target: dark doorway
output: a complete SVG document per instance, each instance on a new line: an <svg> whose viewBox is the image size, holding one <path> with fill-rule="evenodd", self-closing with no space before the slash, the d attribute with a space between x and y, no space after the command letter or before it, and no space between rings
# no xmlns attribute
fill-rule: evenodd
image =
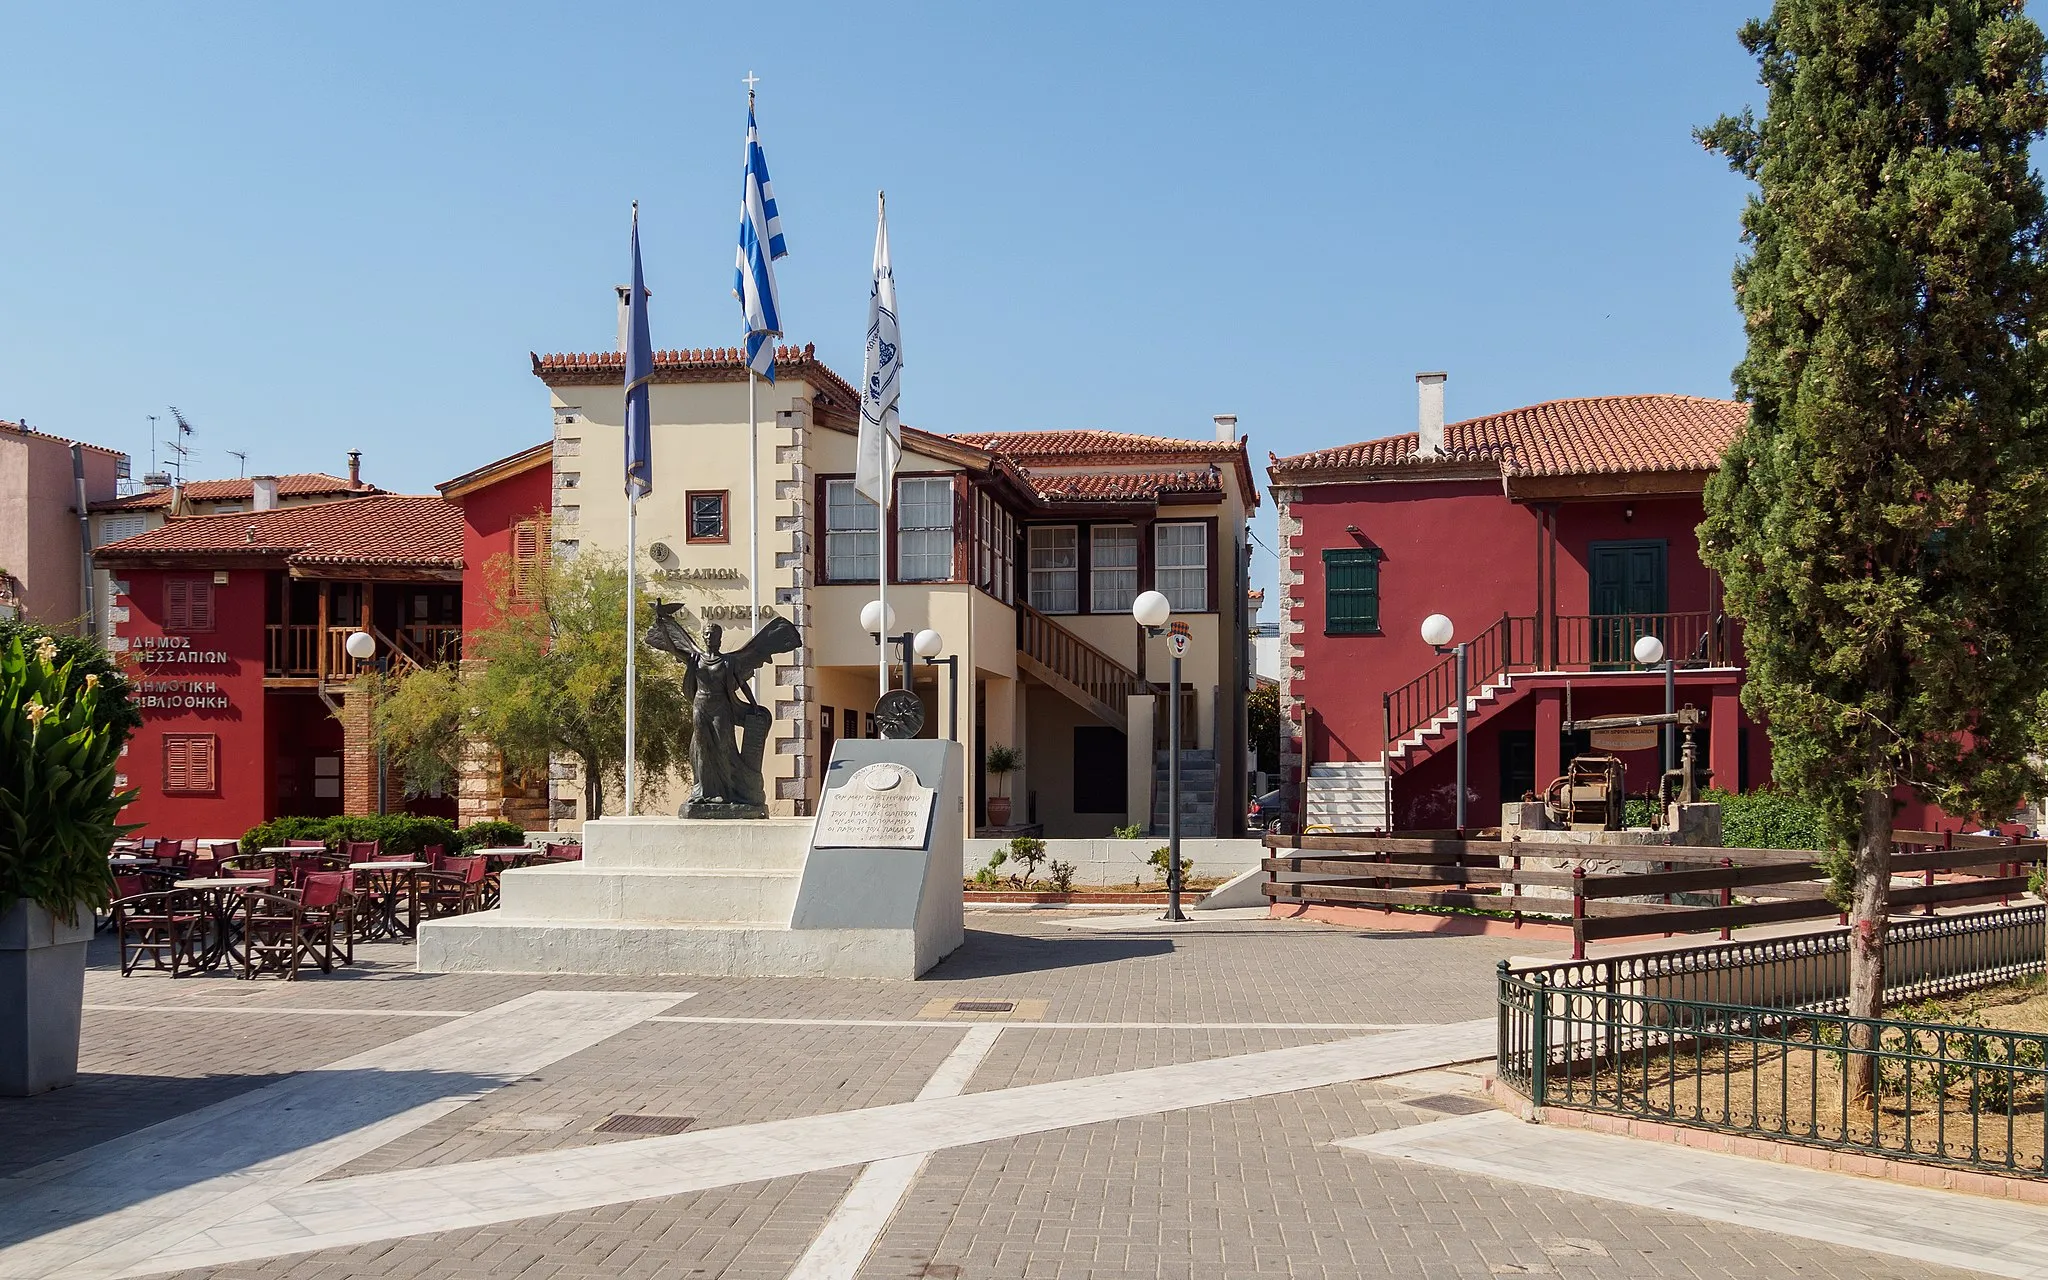
<svg viewBox="0 0 2048 1280"><path fill-rule="evenodd" d="M1499 732L1500 799L1504 804L1520 801L1524 795L1536 789L1535 766L1535 731L1531 729L1504 729Z"/></svg>
<svg viewBox="0 0 2048 1280"><path fill-rule="evenodd" d="M1126 733L1109 726L1076 726L1074 730L1073 759L1073 806L1076 813L1103 814L1124 814L1127 807L1127 771L1128 753Z"/></svg>
<svg viewBox="0 0 2048 1280"><path fill-rule="evenodd" d="M1642 635L1666 628L1648 615L1662 615L1667 609L1667 542L1662 539L1593 543L1589 547L1589 611L1592 615L1591 657L1597 666L1625 667L1631 663L1634 641ZM1679 642L1674 637L1660 636L1668 646Z"/></svg>

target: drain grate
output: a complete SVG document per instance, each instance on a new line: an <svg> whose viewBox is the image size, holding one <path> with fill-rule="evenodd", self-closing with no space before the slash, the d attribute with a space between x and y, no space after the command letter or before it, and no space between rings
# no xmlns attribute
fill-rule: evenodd
<svg viewBox="0 0 2048 1280"><path fill-rule="evenodd" d="M1015 1011L1016 1005L1014 1001L968 1000L953 1002L952 1011L963 1013L1008 1013Z"/></svg>
<svg viewBox="0 0 2048 1280"><path fill-rule="evenodd" d="M592 1130L597 1133L630 1134L648 1136L668 1136L682 1133L694 1123L694 1117L633 1114L617 1114L609 1117Z"/></svg>
<svg viewBox="0 0 2048 1280"><path fill-rule="evenodd" d="M1459 1115L1475 1114L1496 1109L1490 1102L1476 1097L1456 1094L1438 1094L1410 1098L1403 1100L1409 1106L1448 1114Z"/></svg>

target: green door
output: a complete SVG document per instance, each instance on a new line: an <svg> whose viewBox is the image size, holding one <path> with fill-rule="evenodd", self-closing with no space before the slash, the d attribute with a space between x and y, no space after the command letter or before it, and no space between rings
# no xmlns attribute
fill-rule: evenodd
<svg viewBox="0 0 2048 1280"><path fill-rule="evenodd" d="M1666 575L1668 544L1664 539L1592 543L1589 548L1591 655L1595 666L1616 667L1630 665L1635 639L1662 626L1654 617L1667 611ZM1664 636L1667 646L1673 643L1672 637Z"/></svg>

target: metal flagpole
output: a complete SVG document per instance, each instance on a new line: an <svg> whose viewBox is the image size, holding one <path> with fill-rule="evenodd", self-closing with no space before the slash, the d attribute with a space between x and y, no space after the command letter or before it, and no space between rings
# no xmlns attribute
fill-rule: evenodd
<svg viewBox="0 0 2048 1280"><path fill-rule="evenodd" d="M749 433L748 484L750 630L758 634L761 625L760 620L758 536L758 420L756 404L757 374L750 364L748 374Z"/></svg>
<svg viewBox="0 0 2048 1280"><path fill-rule="evenodd" d="M637 488L629 486L628 494L626 578L627 592L625 640L625 718L624 799L623 816L633 816L635 805L635 785L637 673L635 630L637 615Z"/></svg>
<svg viewBox="0 0 2048 1280"><path fill-rule="evenodd" d="M889 506L886 501L878 505L878 599L881 605L879 620L885 641L878 645L878 661L879 691L883 695L889 692L888 649L889 612L886 599L888 545L887 530ZM893 486L893 477L889 476L885 466L885 495Z"/></svg>

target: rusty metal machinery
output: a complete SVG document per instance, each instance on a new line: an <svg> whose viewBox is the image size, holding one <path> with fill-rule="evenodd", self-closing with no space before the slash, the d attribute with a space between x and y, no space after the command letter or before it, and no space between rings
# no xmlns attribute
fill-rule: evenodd
<svg viewBox="0 0 2048 1280"><path fill-rule="evenodd" d="M1623 828L1626 810L1623 763L1615 756L1588 755L1575 757L1569 762L1565 775L1553 781L1545 791L1544 802L1550 818L1572 830L1619 830Z"/></svg>

